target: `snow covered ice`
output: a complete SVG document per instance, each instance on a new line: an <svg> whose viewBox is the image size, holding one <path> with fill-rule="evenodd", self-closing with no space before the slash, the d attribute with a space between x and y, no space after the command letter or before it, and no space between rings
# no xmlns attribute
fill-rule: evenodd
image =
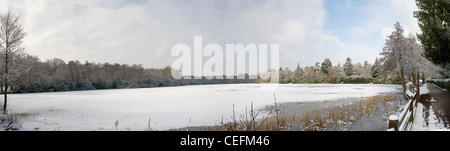
<svg viewBox="0 0 450 151"><path fill-rule="evenodd" d="M346 98L354 98L367 97L385 93L400 92L401 86L397 85L347 84L303 84L281 85L275 90L262 90L258 84L225 84L223 85L204 85L158 88L124 89L45 93L23 94L10 94L9 109L15 112L28 115L21 119L21 130L42 130L46 131L59 130L132 130L145 130L150 124L151 130L164 130L189 126L206 126L219 124L223 117L225 122L229 121L235 104L235 112L237 116L245 114L245 109L253 102L255 108L261 108L274 103L274 92L277 98L277 103L293 102L331 101ZM116 125L117 120L120 124Z"/></svg>

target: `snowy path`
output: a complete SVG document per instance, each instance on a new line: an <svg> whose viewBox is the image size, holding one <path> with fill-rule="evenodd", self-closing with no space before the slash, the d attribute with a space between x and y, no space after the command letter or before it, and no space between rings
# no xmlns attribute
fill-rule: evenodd
<svg viewBox="0 0 450 151"><path fill-rule="evenodd" d="M446 126L450 126L450 93L446 90L436 86L436 85L430 83L430 84L427 85L428 90L429 88L430 94L429 92L431 99L432 97L434 101L431 102L432 106L434 107L438 117L441 118Z"/></svg>
<svg viewBox="0 0 450 151"><path fill-rule="evenodd" d="M437 118L431 105L429 109L425 109L422 103L418 103L416 110L416 113L414 117L414 122L412 126L411 131L438 131L447 130L442 122L442 121Z"/></svg>
<svg viewBox="0 0 450 151"><path fill-rule="evenodd" d="M426 84L420 88L420 91L421 95L424 94L429 94L431 98L430 100L423 100L429 102L423 102L426 104L418 103L417 106L413 124L411 128L411 131L437 131L448 130L445 126L444 122L446 122L440 118L442 115L434 113L436 109L433 108L434 105L430 105L430 103L433 104L437 102L433 96L441 95L445 95L446 92L443 92L440 88L438 89L432 84ZM446 100L441 101L445 103L446 103ZM438 97L442 100L442 96Z"/></svg>

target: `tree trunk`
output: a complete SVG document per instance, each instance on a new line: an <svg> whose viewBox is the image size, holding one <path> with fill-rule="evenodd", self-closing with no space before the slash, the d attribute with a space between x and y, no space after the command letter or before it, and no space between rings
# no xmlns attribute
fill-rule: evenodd
<svg viewBox="0 0 450 151"><path fill-rule="evenodd" d="M422 85L426 82L425 77L425 75L423 71L422 73L422 81L421 85Z"/></svg>
<svg viewBox="0 0 450 151"><path fill-rule="evenodd" d="M420 98L420 86L421 86L419 81L420 77L420 72L418 72L416 78L416 83L417 83L416 87L416 91L417 95L416 93L416 99L417 101L421 101Z"/></svg>
<svg viewBox="0 0 450 151"><path fill-rule="evenodd" d="M400 76L401 80L401 82L403 89L403 93L406 93L406 87L404 77L404 72L403 67L401 67L400 71L401 73L400 74L401 78Z"/></svg>
<svg viewBox="0 0 450 151"><path fill-rule="evenodd" d="M7 107L7 101L8 85L8 51L6 51L5 60L5 73L6 75L4 81L5 79L4 83L5 82L4 99L4 103L3 110L6 111Z"/></svg>
<svg viewBox="0 0 450 151"><path fill-rule="evenodd" d="M7 107L7 99L8 87L8 83L6 80L5 85L4 99L4 103L3 110L6 111ZM4 79L7 80L7 78Z"/></svg>
<svg viewBox="0 0 450 151"><path fill-rule="evenodd" d="M9 76L8 71L9 51L8 47L9 49L9 44L10 43L6 42L6 47L5 52L6 50L5 57L5 75L6 73L4 80L5 87L4 96L4 104L3 109L6 113L7 105L7 101L8 85L8 74Z"/></svg>

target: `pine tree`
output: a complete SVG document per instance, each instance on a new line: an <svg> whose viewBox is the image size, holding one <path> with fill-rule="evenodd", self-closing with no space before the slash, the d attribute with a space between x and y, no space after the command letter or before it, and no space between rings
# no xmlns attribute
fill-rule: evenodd
<svg viewBox="0 0 450 151"><path fill-rule="evenodd" d="M448 0L416 0L416 4L420 10L414 12L414 16L418 19L419 26L421 29L422 33L417 35L417 37L422 44L425 51L424 56L435 64L440 65L443 67L450 64L450 13L449 15L450 1Z"/></svg>
<svg viewBox="0 0 450 151"><path fill-rule="evenodd" d="M298 63L296 68L293 73L292 77L292 81L290 82L295 83L299 83L300 81L300 77L301 77L303 72L302 68L301 68L299 63Z"/></svg>
<svg viewBox="0 0 450 151"><path fill-rule="evenodd" d="M343 64L344 69L343 69L345 73L346 76L350 76L354 74L354 72L352 62L350 57L347 57L347 59L344 65Z"/></svg>
<svg viewBox="0 0 450 151"><path fill-rule="evenodd" d="M332 63L329 58L327 58L322 62L321 67L321 69L323 73L327 74L330 72L328 71L331 66L332 68Z"/></svg>
<svg viewBox="0 0 450 151"><path fill-rule="evenodd" d="M380 55L382 55L381 60L385 74L390 73L396 73L400 78L404 93L406 91L405 80L405 73L410 73L414 70L418 68L416 59L414 59L414 55L412 49L408 44L409 39L403 35L403 27L397 21L394 25L395 30L390 34L386 40L385 45Z"/></svg>
<svg viewBox="0 0 450 151"><path fill-rule="evenodd" d="M378 57L375 59L375 62L373 66L371 68L371 75L373 78L377 78L379 75L381 65L379 60Z"/></svg>

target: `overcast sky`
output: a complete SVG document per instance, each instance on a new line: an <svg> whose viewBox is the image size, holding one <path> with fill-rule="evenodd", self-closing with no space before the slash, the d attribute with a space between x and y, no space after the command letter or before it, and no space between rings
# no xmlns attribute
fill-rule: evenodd
<svg viewBox="0 0 450 151"><path fill-rule="evenodd" d="M222 0L218 1L208 0L59 0L0 0L0 10L5 11L9 5L14 8L17 13L21 15L23 26L27 34L23 44L27 52L40 57L42 61L56 57L66 61L73 60L116 63L127 64L141 64L148 68L169 66L178 58L170 56L172 46L178 43L185 43L193 47L194 36L203 36L203 44L214 43L220 44L224 49L226 44L248 43L261 44L280 44L280 66L294 68L298 61L302 67L312 65L316 62L321 62L328 57L335 64L345 62L346 57L351 57L354 63L368 60L371 64L381 51L385 37L393 31L393 25L397 20L404 27L407 34L421 32L413 15L413 11L417 10L414 0L273 0Z"/></svg>

